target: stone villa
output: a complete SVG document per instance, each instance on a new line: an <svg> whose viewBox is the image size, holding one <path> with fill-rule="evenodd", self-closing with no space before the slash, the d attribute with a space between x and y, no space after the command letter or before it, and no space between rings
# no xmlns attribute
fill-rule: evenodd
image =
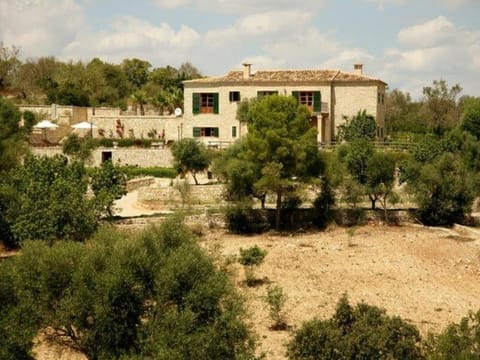
<svg viewBox="0 0 480 360"><path fill-rule="evenodd" d="M252 73L250 64L243 64L243 70L230 72L223 77L211 77L186 81L184 83L184 104L183 131L184 137L193 137L198 138L211 145L227 143L231 143L246 132L246 128L236 118L237 105L242 99L277 94L296 97L300 103L308 106L312 113L311 123L318 129L318 142L323 143L331 143L335 138L337 127L345 122L345 117L350 117L364 109L377 120L377 139L383 140L385 133L385 93L386 83L381 80L363 75L363 64L355 64L352 73L335 70L269 70Z"/></svg>

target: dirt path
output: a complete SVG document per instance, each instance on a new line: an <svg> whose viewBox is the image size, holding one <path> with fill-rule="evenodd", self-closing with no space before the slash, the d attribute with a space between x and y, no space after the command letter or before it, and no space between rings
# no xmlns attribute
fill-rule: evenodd
<svg viewBox="0 0 480 360"><path fill-rule="evenodd" d="M257 245L269 251L263 265L258 269L257 277L268 279L271 284L281 286L288 297L285 307L286 318L292 329L298 328L303 321L317 317L324 318L332 315L336 303L343 293L347 293L352 304L362 301L385 308L390 315L398 315L418 326L422 333L442 330L449 322L457 322L471 310L479 310L480 303L480 242L453 235L447 231L413 226L389 227L371 225L356 229L354 236L349 238L344 228L333 228L326 232L283 237L275 235L242 237L221 233L210 234L203 243L207 245L218 244L224 256L238 254L239 248ZM262 296L266 295L267 285L254 288L246 288L242 285L243 271L239 265L235 265L236 272L235 281L247 298L253 326L259 337L260 343L259 352L265 352L268 359L285 359L285 345L291 336L289 331L269 331L271 323Z"/></svg>

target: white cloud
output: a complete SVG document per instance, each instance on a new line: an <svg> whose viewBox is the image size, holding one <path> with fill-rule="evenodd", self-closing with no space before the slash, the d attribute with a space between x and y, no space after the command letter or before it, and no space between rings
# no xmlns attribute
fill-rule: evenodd
<svg viewBox="0 0 480 360"><path fill-rule="evenodd" d="M383 68L380 72L382 76L410 91L415 96L419 96L422 87L430 84L432 80L443 78L452 84L460 83L466 89L466 93L472 89L478 88L471 74L480 70L480 32L466 29L458 26L443 15L429 21L400 30L398 34L399 48L385 49L383 61ZM422 86L417 86L421 82Z"/></svg>
<svg viewBox="0 0 480 360"><path fill-rule="evenodd" d="M153 63L157 62L164 63L169 61L173 64L178 64L185 60L186 55L196 42L200 36L195 30L186 26L182 26L177 30L173 29L168 23L162 23L157 26L145 21L129 16L117 19L109 30L96 34L86 34L66 48L64 54L68 57L90 59L93 57L100 57L104 60L118 62L125 58L138 57L149 61ZM90 41L91 37L95 38L95 42ZM90 47L85 45L91 43Z"/></svg>
<svg viewBox="0 0 480 360"><path fill-rule="evenodd" d="M229 45L239 43L243 46L247 45L246 40L258 42L260 38L265 38L274 35L278 36L281 35L286 36L298 29L298 23L307 24L312 20L310 14L298 11L273 11L258 14L250 15L240 19L232 25L224 28L214 29L210 30L205 33L205 38L207 45L215 47Z"/></svg>
<svg viewBox="0 0 480 360"><path fill-rule="evenodd" d="M309 13L297 11L273 11L269 12L251 15L246 17L240 21L239 26L240 31L249 35L258 35L268 33L273 33L282 32L298 26L298 24L310 23L311 16Z"/></svg>
<svg viewBox="0 0 480 360"><path fill-rule="evenodd" d="M85 24L85 20L82 8L72 0L63 0L59 1L51 0L7 0L0 3L0 37L7 44L11 44L20 47L23 55L32 56L41 56L58 54L65 45L75 40L78 33Z"/></svg>
<svg viewBox="0 0 480 360"><path fill-rule="evenodd" d="M342 50L326 61L323 64L325 68L336 69L341 69L345 71L351 71L354 64L359 63L366 64L375 60L375 57L364 50L354 48L356 49L346 49ZM367 71L367 76L369 71L368 65L365 70Z"/></svg>
<svg viewBox="0 0 480 360"><path fill-rule="evenodd" d="M440 16L430 21L428 21L422 24L403 29L398 34L398 40L402 43L408 45L427 47L435 46L462 38L462 30L455 28L453 23L443 16Z"/></svg>

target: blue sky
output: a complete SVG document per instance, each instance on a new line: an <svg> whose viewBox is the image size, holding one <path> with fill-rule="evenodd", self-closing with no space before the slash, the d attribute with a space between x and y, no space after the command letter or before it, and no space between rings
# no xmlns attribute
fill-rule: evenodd
<svg viewBox="0 0 480 360"><path fill-rule="evenodd" d="M61 60L90 60L96 56L107 62L119 63L122 59L135 57L147 60L155 67L170 65L177 67L188 60L205 75L221 75L232 69L238 69L245 60L253 64L253 71L261 69L295 69L302 68L351 70L354 63L364 63L364 74L384 80L390 87L410 92L414 98L420 97L422 88L431 84L433 80L444 79L451 85L458 83L464 88L462 94L480 96L480 0L242 0L138 0L134 1L112 0L0 0L0 40L7 46L15 45L20 48L22 59L44 56L54 56Z"/></svg>

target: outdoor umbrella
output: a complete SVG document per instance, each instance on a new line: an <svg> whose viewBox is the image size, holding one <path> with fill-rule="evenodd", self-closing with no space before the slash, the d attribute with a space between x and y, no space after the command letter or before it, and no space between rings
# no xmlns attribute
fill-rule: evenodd
<svg viewBox="0 0 480 360"><path fill-rule="evenodd" d="M56 128L60 127L56 124L55 124L48 120L43 120L41 121L35 125L34 124L34 128L45 129L54 128Z"/></svg>
<svg viewBox="0 0 480 360"><path fill-rule="evenodd" d="M78 123L71 126L72 128L77 129L89 129L90 131L91 136L93 139L93 129L98 127L91 122L84 121L79 123Z"/></svg>
<svg viewBox="0 0 480 360"><path fill-rule="evenodd" d="M41 121L32 127L39 129L42 129L45 141L47 141L47 138L46 129L54 129L59 127L58 125L48 120L43 120Z"/></svg>

